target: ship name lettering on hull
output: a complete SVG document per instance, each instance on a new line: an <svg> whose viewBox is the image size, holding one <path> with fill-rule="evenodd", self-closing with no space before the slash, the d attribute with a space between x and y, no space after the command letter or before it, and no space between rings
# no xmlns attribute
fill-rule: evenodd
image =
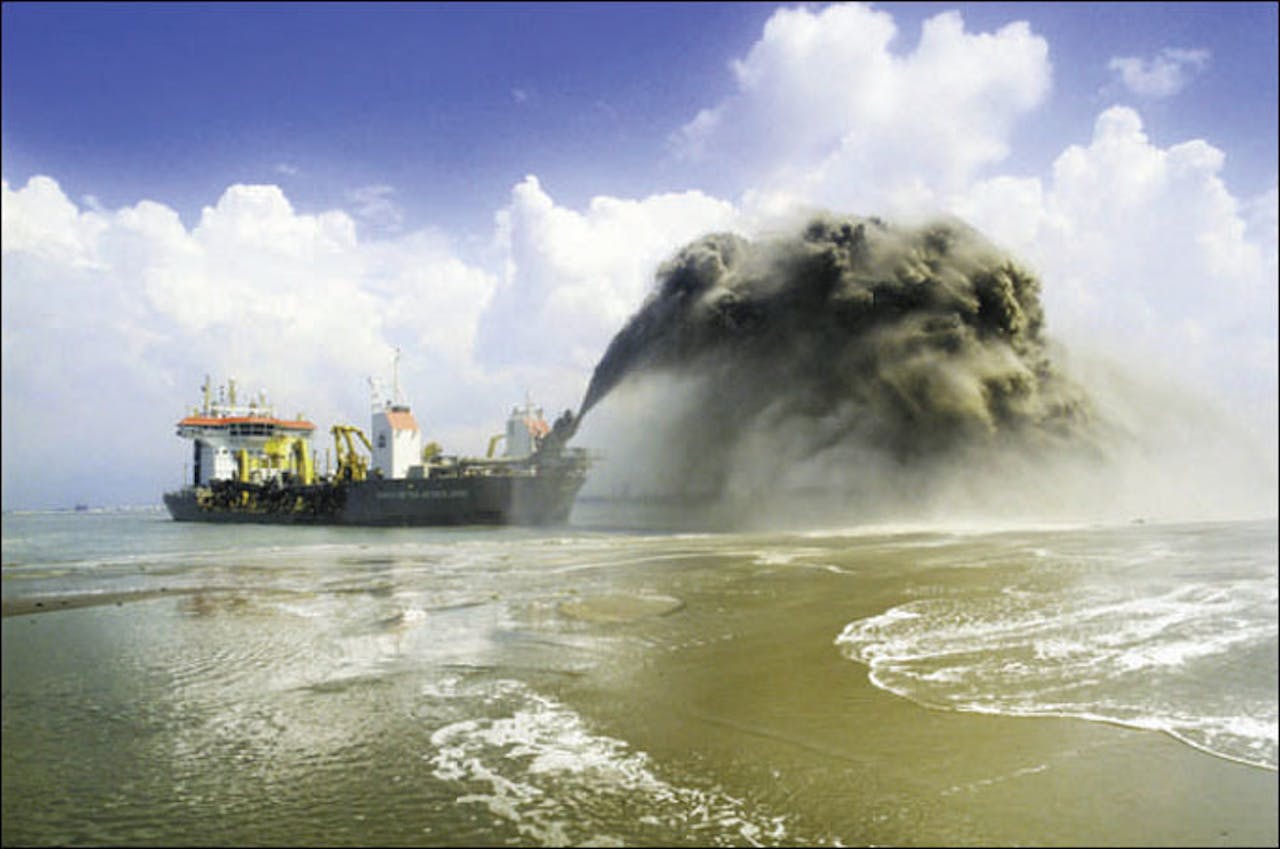
<svg viewBox="0 0 1280 849"><path fill-rule="evenodd" d="M425 491L389 491L376 493L376 498L380 500L411 500L434 499L447 499L466 498L469 493L465 490L427 490Z"/></svg>

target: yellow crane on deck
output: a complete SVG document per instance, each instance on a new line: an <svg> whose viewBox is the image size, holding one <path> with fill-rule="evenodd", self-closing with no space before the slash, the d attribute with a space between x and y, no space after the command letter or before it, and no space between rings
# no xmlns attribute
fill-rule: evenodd
<svg viewBox="0 0 1280 849"><path fill-rule="evenodd" d="M369 460L358 453L352 438L357 436L372 456L373 449L370 441L360 428L350 425L334 425L331 429L333 436L337 461L336 480L363 481L368 477ZM345 452L343 447L345 441Z"/></svg>

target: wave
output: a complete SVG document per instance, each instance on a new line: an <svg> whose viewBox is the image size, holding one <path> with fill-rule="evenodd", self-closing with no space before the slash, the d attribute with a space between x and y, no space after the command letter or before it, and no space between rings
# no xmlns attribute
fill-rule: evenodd
<svg viewBox="0 0 1280 849"><path fill-rule="evenodd" d="M874 685L929 707L1000 715L1072 717L1161 731L1211 754L1270 769L1277 769L1278 727L1275 681L1277 628L1275 579L1262 576L1151 588L1125 583L1075 586L1072 593L1009 586L983 597L916 600L848 624L835 640L847 657L868 666Z"/></svg>
<svg viewBox="0 0 1280 849"><path fill-rule="evenodd" d="M511 679L469 684L452 676L429 686L424 694L437 699L463 699L477 703L481 716L454 721L437 729L431 736L433 777L457 787L457 804L477 806L514 827L522 839L540 845L673 845L670 840L695 841L700 845L787 845L796 839L788 834L786 817L759 813L746 802L714 787L698 788L673 784L663 779L646 753L632 750L626 742L594 731L569 707Z"/></svg>

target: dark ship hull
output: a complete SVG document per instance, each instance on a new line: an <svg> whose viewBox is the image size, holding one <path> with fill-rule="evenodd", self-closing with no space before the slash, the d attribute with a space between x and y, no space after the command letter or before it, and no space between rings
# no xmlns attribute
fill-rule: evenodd
<svg viewBox="0 0 1280 849"><path fill-rule="evenodd" d="M210 487L189 487L163 495L165 503L174 520L199 522L377 526L435 526L481 524L559 524L567 521L574 501L586 478L586 457L567 455L534 465L479 463L461 466L451 473L393 480L325 481L314 484L261 484L233 481L215 481Z"/></svg>

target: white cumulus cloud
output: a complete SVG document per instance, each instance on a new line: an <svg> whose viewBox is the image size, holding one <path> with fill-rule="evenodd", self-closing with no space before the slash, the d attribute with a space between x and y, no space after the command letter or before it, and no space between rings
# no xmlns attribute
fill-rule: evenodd
<svg viewBox="0 0 1280 849"><path fill-rule="evenodd" d="M530 176L513 188L510 204L497 214L498 239L506 264L493 301L481 324L480 355L484 362L509 366L543 363L571 366L584 382L612 336L636 310L651 286L657 265L685 243L708 232L733 228L737 216L733 205L696 191L656 195L635 201L598 195L583 213L557 205L535 177Z"/></svg>
<svg viewBox="0 0 1280 849"><path fill-rule="evenodd" d="M403 211L393 198L395 194L394 187L383 184L376 184L356 188L347 193L347 201L354 205L354 214L367 225L387 231L396 231L402 228L404 217Z"/></svg>
<svg viewBox="0 0 1280 849"><path fill-rule="evenodd" d="M1266 203L1246 204L1232 196L1220 177L1224 154L1203 140L1193 139L1161 149L1146 136L1139 113L1127 107L1112 107L1098 117L1090 144L1070 146L1058 156L1047 179L999 179L978 183L953 209L1034 262L1045 278L1051 324L1079 336L1105 337L1131 351L1158 356L1168 365L1204 385L1251 379L1263 386L1274 382L1276 228L1262 223Z"/></svg>
<svg viewBox="0 0 1280 849"><path fill-rule="evenodd" d="M918 44L905 54L893 50L898 31L890 14L860 3L835 5L816 11L805 8L781 9L770 18L759 41L732 67L738 90L727 100L702 110L670 138L674 150L683 157L735 172L747 190L747 206L774 209L811 203L840 208L914 211L935 202L937 194L962 188L980 170L1002 161L1008 154L1008 136L1016 120L1042 104L1052 84L1047 43L1024 22L1013 22L992 33L968 33L959 12L944 12L925 21Z"/></svg>
<svg viewBox="0 0 1280 849"><path fill-rule="evenodd" d="M1135 57L1117 57L1110 60L1108 66L1127 89L1135 95L1152 98L1167 98L1179 93L1194 77L1207 68L1211 55L1209 50L1201 49L1166 48L1150 59Z"/></svg>

